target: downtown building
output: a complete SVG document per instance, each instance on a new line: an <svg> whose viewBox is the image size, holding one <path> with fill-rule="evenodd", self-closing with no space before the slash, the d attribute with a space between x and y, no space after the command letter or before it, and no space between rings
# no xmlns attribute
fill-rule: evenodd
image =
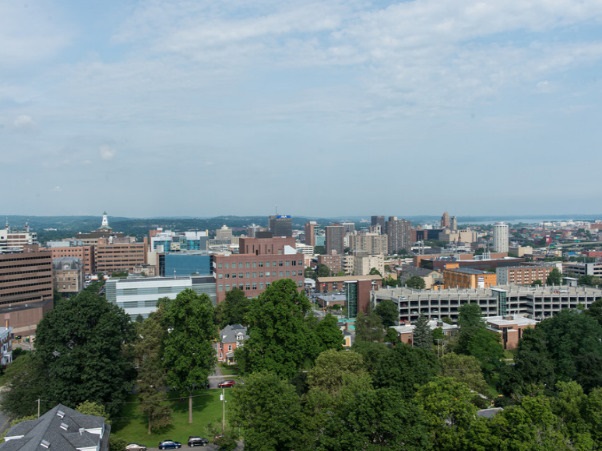
<svg viewBox="0 0 602 451"><path fill-rule="evenodd" d="M395 216L391 216L386 224L386 233L388 237L388 254L392 255L403 249L409 251L414 241L414 237L415 233L409 221L403 219L399 219Z"/></svg>
<svg viewBox="0 0 602 451"><path fill-rule="evenodd" d="M53 308L53 281L52 258L51 253L45 250L38 250L37 245L30 248L25 247L23 252L6 252L0 253L0 317L4 326L10 327L15 335L28 336L35 335L37 325L44 315Z"/></svg>
<svg viewBox="0 0 602 451"><path fill-rule="evenodd" d="M303 289L304 277L304 256L295 250L295 239L291 237L272 237L270 238L240 238L239 254L218 254L212 256L212 269L216 282L216 297L218 304L224 300L227 292L235 288L243 290L249 299L258 296L275 281L286 278L293 279L299 290Z"/></svg>

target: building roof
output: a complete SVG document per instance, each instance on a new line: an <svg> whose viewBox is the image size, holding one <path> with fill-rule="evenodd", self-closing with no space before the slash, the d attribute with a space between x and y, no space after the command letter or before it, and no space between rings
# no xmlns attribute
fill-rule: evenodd
<svg viewBox="0 0 602 451"><path fill-rule="evenodd" d="M499 327L508 326L535 326L538 322L538 321L519 315L509 315L505 316L494 316L482 318L488 323Z"/></svg>
<svg viewBox="0 0 602 451"><path fill-rule="evenodd" d="M319 283L338 282L352 282L360 280L381 280L383 276L377 275L365 275L361 276L345 276L323 277L319 277L318 280Z"/></svg>
<svg viewBox="0 0 602 451"><path fill-rule="evenodd" d="M448 271L467 274L476 275L488 274L486 273L488 272L472 268L464 267L463 268L459 268L445 269Z"/></svg>
<svg viewBox="0 0 602 451"><path fill-rule="evenodd" d="M104 417L83 414L60 404L37 419L22 422L16 425L7 432L4 443L0 444L0 451L38 451L45 448L66 451L74 451L84 448L92 448L107 451L110 428L105 422Z"/></svg>
<svg viewBox="0 0 602 451"><path fill-rule="evenodd" d="M247 328L239 324L235 324L233 325L229 325L220 331L220 339L222 343L232 343L237 342L237 335L242 334L243 335L242 339L245 340L249 338L247 334Z"/></svg>

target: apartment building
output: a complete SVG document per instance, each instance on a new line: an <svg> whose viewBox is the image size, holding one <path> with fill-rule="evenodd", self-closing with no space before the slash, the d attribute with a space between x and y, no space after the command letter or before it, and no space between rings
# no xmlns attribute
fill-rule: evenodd
<svg viewBox="0 0 602 451"><path fill-rule="evenodd" d="M410 222L406 220L391 216L386 225L386 233L388 237L388 254L393 254L403 249L410 250L413 243L415 234Z"/></svg>
<svg viewBox="0 0 602 451"><path fill-rule="evenodd" d="M451 263L443 271L443 280L445 288L464 288L468 289L483 288L494 286L497 284L495 273L488 273L484 271L472 268L461 268L456 264Z"/></svg>
<svg viewBox="0 0 602 451"><path fill-rule="evenodd" d="M64 295L75 295L84 289L84 276L83 265L79 259L71 257L63 257L52 260L54 287L56 291Z"/></svg>
<svg viewBox="0 0 602 451"><path fill-rule="evenodd" d="M531 265L529 266L520 266L500 267L496 269L497 284L502 285L514 284L517 285L530 285L537 281L545 283L548 276L555 267L554 265L550 265L546 266L542 265Z"/></svg>
<svg viewBox="0 0 602 451"><path fill-rule="evenodd" d="M386 255L388 252L388 239L387 235L381 235L377 233L367 232L357 233L349 235L349 246L352 253L356 254L379 255L381 254Z"/></svg>

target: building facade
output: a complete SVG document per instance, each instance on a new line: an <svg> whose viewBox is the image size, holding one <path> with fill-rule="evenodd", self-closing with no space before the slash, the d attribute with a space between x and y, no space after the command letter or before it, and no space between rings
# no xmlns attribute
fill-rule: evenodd
<svg viewBox="0 0 602 451"><path fill-rule="evenodd" d="M84 289L84 276L83 265L79 259L71 257L61 257L63 258L52 259L54 286L56 291L64 295L73 295L77 294Z"/></svg>
<svg viewBox="0 0 602 451"><path fill-rule="evenodd" d="M509 247L509 229L508 225L502 222L498 222L493 225L493 251L500 253L508 253Z"/></svg>
<svg viewBox="0 0 602 451"><path fill-rule="evenodd" d="M53 308L53 284L52 261L51 253L47 251L39 251L34 250L17 253L0 253L0 318L4 324L12 328L15 335L28 336L35 335L36 328L43 315Z"/></svg>
<svg viewBox="0 0 602 451"><path fill-rule="evenodd" d="M310 221L305 224L304 229L304 243L307 245L314 247L316 246L316 232L317 222L315 221Z"/></svg>
<svg viewBox="0 0 602 451"><path fill-rule="evenodd" d="M443 274L443 279L445 288L462 288L467 289L486 288L497 285L496 273L488 273L484 271L472 268L459 268L458 266L448 269L444 269Z"/></svg>
<svg viewBox="0 0 602 451"><path fill-rule="evenodd" d="M516 285L530 285L537 281L539 281L545 284L547 277L555 266L551 265L547 266L541 265L531 265L529 266L520 266L500 267L496 269L497 283L501 285L515 284Z"/></svg>
<svg viewBox="0 0 602 451"><path fill-rule="evenodd" d="M344 247L345 229L343 225L330 225L325 227L325 245L327 254L332 254L334 251L340 255L344 254Z"/></svg>
<svg viewBox="0 0 602 451"><path fill-rule="evenodd" d="M94 246L90 245L78 245L72 246L67 246L49 247L53 260L63 258L78 258L82 264L84 274L88 275L95 274L96 272L94 256Z"/></svg>
<svg viewBox="0 0 602 451"><path fill-rule="evenodd" d="M292 237L292 216L288 215L274 215L269 217L269 230L274 237Z"/></svg>
<svg viewBox="0 0 602 451"><path fill-rule="evenodd" d="M388 239L388 254L390 255L394 254L403 249L410 251L413 241L413 230L410 222L406 220L391 216L388 221L386 227Z"/></svg>

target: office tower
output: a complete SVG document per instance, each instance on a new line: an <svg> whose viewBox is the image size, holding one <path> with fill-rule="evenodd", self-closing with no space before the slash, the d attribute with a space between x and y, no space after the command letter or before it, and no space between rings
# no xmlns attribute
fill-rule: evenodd
<svg viewBox="0 0 602 451"><path fill-rule="evenodd" d="M498 222L493 225L493 251L500 253L507 253L509 249L509 230L508 225L502 222Z"/></svg>
<svg viewBox="0 0 602 451"><path fill-rule="evenodd" d="M458 224L456 216L452 216L451 219L451 230L453 231L457 231L458 229Z"/></svg>
<svg viewBox="0 0 602 451"><path fill-rule="evenodd" d="M355 223L351 222L345 222L341 224L345 228L345 233L353 233L355 230Z"/></svg>
<svg viewBox="0 0 602 451"><path fill-rule="evenodd" d="M316 230L317 222L313 221L309 221L304 225L305 244L316 247Z"/></svg>
<svg viewBox="0 0 602 451"><path fill-rule="evenodd" d="M340 254L344 254L344 243L345 229L343 225L337 224L336 225L325 226L325 237L326 253L331 254L333 250Z"/></svg>
<svg viewBox="0 0 602 451"><path fill-rule="evenodd" d="M289 215L274 215L269 217L269 230L274 237L292 237L292 217Z"/></svg>
<svg viewBox="0 0 602 451"><path fill-rule="evenodd" d="M376 226L380 226L380 231L381 235L386 233L385 225L386 225L384 216L371 216L371 227L372 231L374 231Z"/></svg>
<svg viewBox="0 0 602 451"><path fill-rule="evenodd" d="M441 228L449 228L451 224L450 221L450 217L448 213L449 212L444 212L441 218Z"/></svg>
<svg viewBox="0 0 602 451"><path fill-rule="evenodd" d="M398 219L394 216L391 216L386 224L388 240L388 253L393 254L403 249L409 251L413 242L413 230L409 221L402 219Z"/></svg>

